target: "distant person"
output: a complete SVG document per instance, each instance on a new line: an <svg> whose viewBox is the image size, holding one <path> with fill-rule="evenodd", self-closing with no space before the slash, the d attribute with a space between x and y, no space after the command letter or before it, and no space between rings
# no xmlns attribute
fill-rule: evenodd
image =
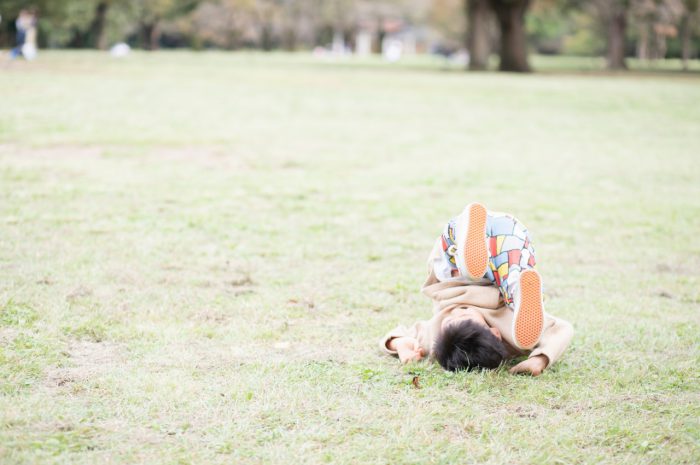
<svg viewBox="0 0 700 465"><path fill-rule="evenodd" d="M22 56L26 59L31 61L37 56L37 44L36 13L34 10L22 9L16 21L16 46L12 50L9 58L14 59Z"/></svg>
<svg viewBox="0 0 700 465"><path fill-rule="evenodd" d="M25 42L22 49L22 53L27 60L31 61L35 59L37 55L38 47L37 15L35 10L30 10L29 25L26 31Z"/></svg>
<svg viewBox="0 0 700 465"><path fill-rule="evenodd" d="M472 203L467 206L462 213L447 223L442 234L437 240L429 258L429 275L421 291L433 300L434 312L431 320L419 321L409 328L400 326L389 332L380 342L382 350L389 354L397 355L403 363L429 356L437 360L443 368L452 371L480 368L493 369L499 367L505 359L528 355L527 359L512 368L510 373L525 373L537 376L558 360L569 344L573 334L572 324L544 312L540 274L535 269L535 253L527 229L514 217L508 214L488 211L482 204Z"/></svg>

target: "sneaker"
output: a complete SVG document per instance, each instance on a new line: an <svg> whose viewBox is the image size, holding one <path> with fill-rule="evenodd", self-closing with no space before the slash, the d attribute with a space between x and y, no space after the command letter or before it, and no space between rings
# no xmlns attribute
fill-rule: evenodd
<svg viewBox="0 0 700 465"><path fill-rule="evenodd" d="M461 272L467 275L471 280L477 280L484 277L487 271L489 255L488 250L488 245L486 233L487 217L487 210L482 204L476 203L471 203L465 209L461 216L462 217L458 228L459 234L457 242L459 246L458 257Z"/></svg>
<svg viewBox="0 0 700 465"><path fill-rule="evenodd" d="M520 277L519 293L514 302L515 304L512 328L512 336L516 346L522 350L530 350L538 343L543 331L544 323L544 314L543 310L541 278L538 272L532 269L529 269L521 272Z"/></svg>

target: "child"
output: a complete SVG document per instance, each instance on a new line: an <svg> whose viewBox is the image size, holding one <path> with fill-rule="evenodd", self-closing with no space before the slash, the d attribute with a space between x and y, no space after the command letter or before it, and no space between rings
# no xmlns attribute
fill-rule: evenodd
<svg viewBox="0 0 700 465"><path fill-rule="evenodd" d="M573 328L568 322L544 313L540 277L535 268L535 253L526 228L511 215L487 211L483 205L472 203L458 216L447 223L442 235L438 238L429 258L429 275L421 291L434 301L434 315L430 320L417 322L410 329L400 326L389 332L381 341L381 348L389 354L398 355L401 361L419 360L427 355L434 357L444 368L452 371L477 368L496 368L506 359L528 354L529 358L511 369L511 373L528 373L536 376L558 359L567 347L573 334Z"/></svg>

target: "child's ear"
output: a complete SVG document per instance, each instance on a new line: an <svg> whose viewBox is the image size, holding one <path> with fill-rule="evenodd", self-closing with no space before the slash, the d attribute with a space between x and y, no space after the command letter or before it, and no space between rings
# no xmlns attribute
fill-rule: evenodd
<svg viewBox="0 0 700 465"><path fill-rule="evenodd" d="M492 333L497 339L502 340L502 336L498 328L494 327L491 327L489 328Z"/></svg>

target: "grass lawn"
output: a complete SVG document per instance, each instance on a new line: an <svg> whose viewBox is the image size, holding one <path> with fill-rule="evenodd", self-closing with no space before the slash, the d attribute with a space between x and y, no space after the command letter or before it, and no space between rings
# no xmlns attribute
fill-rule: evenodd
<svg viewBox="0 0 700 465"><path fill-rule="evenodd" d="M121 61L96 53L53 52L0 71L0 464L237 464L278 463L697 464L700 460L700 79L699 73L579 73L567 58L561 73L549 57L546 72L529 75L457 72L428 61L409 66L315 60L308 56L207 53L136 53ZM420 293L427 255L445 220L476 198L493 209L514 212L533 232L546 288L548 311L572 322L577 334L562 360L539 378L510 376L505 368L494 372L449 374L426 362L405 366L379 353L376 340L395 325L429 317L432 306Z"/></svg>

